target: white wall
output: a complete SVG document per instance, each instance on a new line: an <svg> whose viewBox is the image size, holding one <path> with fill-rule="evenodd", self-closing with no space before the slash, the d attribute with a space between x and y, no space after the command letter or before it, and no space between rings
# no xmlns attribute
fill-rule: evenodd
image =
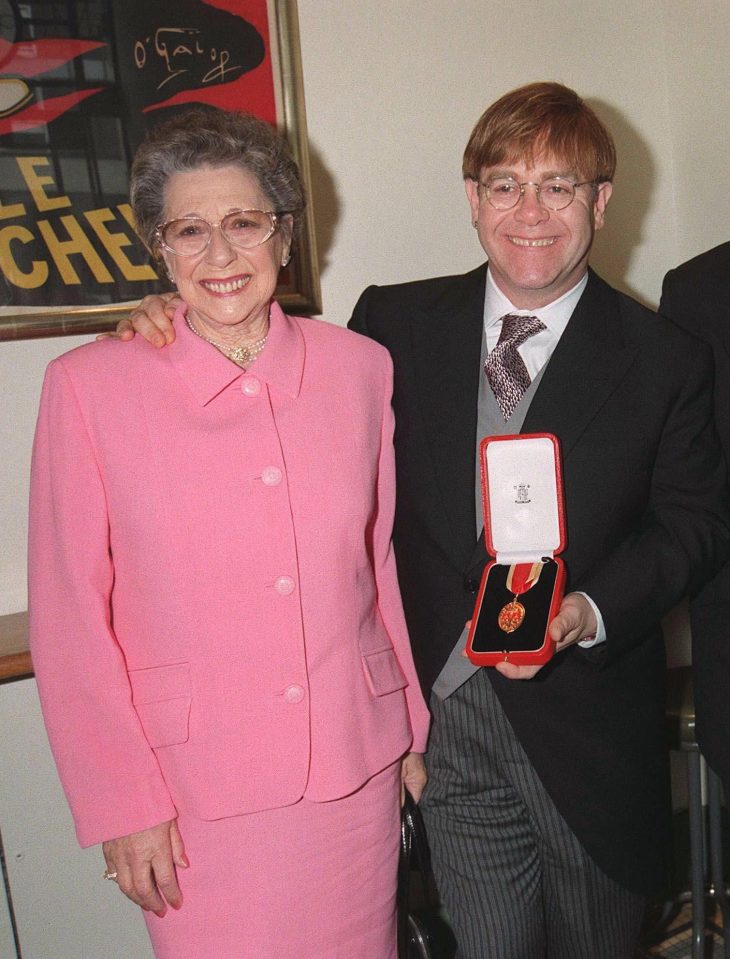
<svg viewBox="0 0 730 959"><path fill-rule="evenodd" d="M28 477L35 420L45 366L52 358L88 339L77 337L60 337L32 341L0 342L0 615L26 610L26 554Z"/></svg>
<svg viewBox="0 0 730 959"><path fill-rule="evenodd" d="M72 820L60 786L43 725L35 681L28 679L0 685L0 728L13 731L13 736L5 736L0 747L0 763L4 772L0 779L0 822L17 931L23 959L153 959L141 911L126 899L113 883L101 880L105 864L99 846L80 850L76 840ZM16 958L9 921L0 904L0 959ZM4 897L4 886L0 878L0 897Z"/></svg>
<svg viewBox="0 0 730 959"><path fill-rule="evenodd" d="M533 0L531 4L486 0L298 0L307 111L314 179L313 198L321 256L325 318L344 325L359 293L366 285L468 270L481 261L481 251L469 222L460 173L461 152L474 122L490 101L514 86L540 79L557 79L579 90L610 124L619 145L619 169L607 227L599 237L593 263L611 282L656 305L663 273L679 261L729 237L730 215L726 134L730 83L730 4L725 0L579 0ZM25 553L27 478L33 424L43 370L49 359L80 341L63 338L0 344L0 536L0 614L25 609Z"/></svg>
<svg viewBox="0 0 730 959"><path fill-rule="evenodd" d="M673 158L670 181L676 209L675 229L673 235L677 263L730 238L730 195L728 151L730 144L730 4L725 0L702 0L698 2L665 0L662 5L665 11L667 92L670 111Z"/></svg>

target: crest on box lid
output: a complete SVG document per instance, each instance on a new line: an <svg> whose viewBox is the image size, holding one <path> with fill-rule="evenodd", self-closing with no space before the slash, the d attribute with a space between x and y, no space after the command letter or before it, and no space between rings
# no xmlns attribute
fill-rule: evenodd
<svg viewBox="0 0 730 959"><path fill-rule="evenodd" d="M486 437L480 443L480 461L487 550L500 564L528 563L544 557L553 557L565 548L565 523L562 473L559 440L552 434L524 434L520 435Z"/></svg>

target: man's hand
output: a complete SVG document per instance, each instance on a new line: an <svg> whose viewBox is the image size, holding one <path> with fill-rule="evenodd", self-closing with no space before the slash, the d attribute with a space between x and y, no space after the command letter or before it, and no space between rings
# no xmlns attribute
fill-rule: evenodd
<svg viewBox="0 0 730 959"><path fill-rule="evenodd" d="M593 609L585 597L579 593L569 593L564 597L557 615L550 624L548 630L550 638L554 641L556 653L579 641L594 636L598 627ZM506 677L512 679L532 679L543 666L520 666L502 661L494 667Z"/></svg>
<svg viewBox="0 0 730 959"><path fill-rule="evenodd" d="M99 334L96 339L113 338L130 341L137 333L160 349L174 341L175 333L172 322L175 312L184 303L177 293L167 293L160 295L152 295L145 297L131 313L129 318L124 318L118 321L115 332Z"/></svg>
<svg viewBox="0 0 730 959"><path fill-rule="evenodd" d="M189 865L176 821L172 820L133 834L103 843L103 852L108 872L116 874L116 880L122 892L145 910L154 912L160 918L165 915L168 903L174 910L182 907L182 896L176 874L176 867L185 868Z"/></svg>
<svg viewBox="0 0 730 959"><path fill-rule="evenodd" d="M402 761L401 768L401 805L404 800L404 791L406 787L416 803L419 801L422 793L427 781L427 774L423 754L412 752L406 755Z"/></svg>

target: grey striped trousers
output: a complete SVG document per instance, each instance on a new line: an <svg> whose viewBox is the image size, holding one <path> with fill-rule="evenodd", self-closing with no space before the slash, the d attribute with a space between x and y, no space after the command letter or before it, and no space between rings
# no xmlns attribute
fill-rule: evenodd
<svg viewBox="0 0 730 959"><path fill-rule="evenodd" d="M560 815L519 744L491 686L485 669L481 669L444 701L432 696L433 726L426 760L430 778L421 804L428 833L437 883L459 944L458 959L632 959L646 901L610 880L591 860Z"/></svg>

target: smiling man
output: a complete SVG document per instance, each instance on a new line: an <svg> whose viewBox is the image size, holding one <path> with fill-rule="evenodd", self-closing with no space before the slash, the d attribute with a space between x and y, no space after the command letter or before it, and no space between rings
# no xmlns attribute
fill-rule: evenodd
<svg viewBox="0 0 730 959"><path fill-rule="evenodd" d="M727 549L721 458L711 426L711 359L703 346L606 284L587 267L595 231L603 227L616 163L610 133L575 92L556 83L537 83L512 91L490 106L478 122L466 148L463 169L471 219L489 263L465 275L365 290L349 325L386 345L394 356L398 508L394 536L400 581L416 662L434 719L427 760L430 780L422 801L437 879L459 942L459 959L628 959L633 953L646 897L662 885L668 841L668 782L664 741L664 654L659 622L664 613L712 572ZM568 592L550 630L559 652L542 668L508 664L476 670L463 656L464 633L486 558L476 453L481 436L522 433L556 433L563 450L566 504Z"/></svg>

